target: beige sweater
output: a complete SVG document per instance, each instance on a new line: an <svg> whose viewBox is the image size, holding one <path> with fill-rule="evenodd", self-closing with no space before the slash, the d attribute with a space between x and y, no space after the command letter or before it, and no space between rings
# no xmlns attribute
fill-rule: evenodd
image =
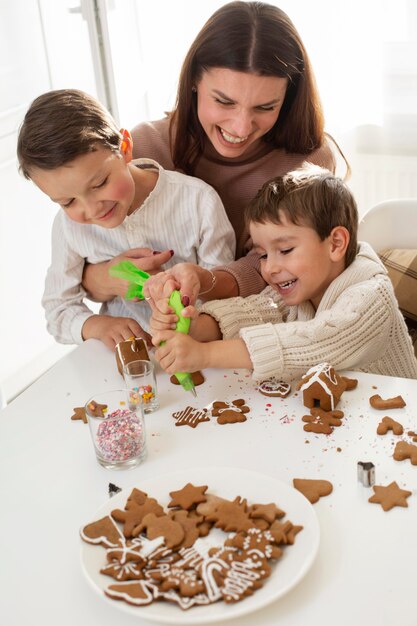
<svg viewBox="0 0 417 626"><path fill-rule="evenodd" d="M224 339L241 337L245 342L253 364L253 378L258 381L274 375L288 380L300 377L311 367L321 362L328 362L338 369L349 369L386 375L417 379L417 363L409 335L386 270L376 254L368 244L361 242L357 258L346 270L333 281L326 291L316 312L309 301L298 306L286 306L276 291L268 286L262 293L244 299L240 297L210 302L202 306L201 311L209 314L218 321Z"/></svg>
<svg viewBox="0 0 417 626"><path fill-rule="evenodd" d="M236 262L218 268L233 274L239 286L239 295L243 297L262 291L266 285L259 272L258 254L251 254L245 256L250 248L249 236L243 221L243 210L264 183L275 176L282 175L302 165L305 160L334 171L336 166L335 159L330 144L326 143L319 149L307 155L287 153L284 149L274 149L263 143L259 146L259 151L249 159L244 156L233 159L220 157L209 142L206 150L199 161L194 175L214 187L221 198L227 214L236 234ZM134 158L144 157L153 159L169 171L175 169L171 156L169 140L169 120L166 118L158 121L141 123L132 130Z"/></svg>

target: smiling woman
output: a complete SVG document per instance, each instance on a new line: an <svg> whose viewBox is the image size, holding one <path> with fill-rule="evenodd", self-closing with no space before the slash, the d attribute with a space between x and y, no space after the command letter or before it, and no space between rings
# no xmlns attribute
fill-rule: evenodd
<svg viewBox="0 0 417 626"><path fill-rule="evenodd" d="M236 235L236 263L215 270L215 284L211 275L200 268L194 290L205 292L204 299L259 293L266 285L260 273L257 254L249 254L251 243L243 218L243 210L265 181L301 166L305 160L335 171L334 141L324 132L324 117L308 55L297 31L288 16L277 7L265 3L236 1L224 5L212 15L195 38L185 58L180 75L175 109L162 120L140 124L132 130L134 157L152 157L168 169L181 171L202 179L214 187L220 196ZM109 281L106 266L86 267L83 284L96 301L114 296L114 284ZM191 286L186 282L182 294L191 296ZM124 295L125 286L121 285L116 295Z"/></svg>
<svg viewBox="0 0 417 626"><path fill-rule="evenodd" d="M198 101L198 117L201 125L207 137L216 151L222 156L228 158L235 158L243 155L247 158L256 153L260 139L273 127L277 120L284 101L288 82L287 78L254 75L221 68L213 68L205 72L195 88Z"/></svg>

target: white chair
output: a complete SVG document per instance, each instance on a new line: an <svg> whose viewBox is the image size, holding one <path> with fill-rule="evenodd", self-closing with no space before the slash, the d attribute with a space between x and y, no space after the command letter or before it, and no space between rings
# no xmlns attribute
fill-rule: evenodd
<svg viewBox="0 0 417 626"><path fill-rule="evenodd" d="M369 209L360 219L358 233L358 240L367 242L373 247L376 252L392 248L413 249L417 249L417 198L409 198L405 199L395 199L382 202Z"/></svg>

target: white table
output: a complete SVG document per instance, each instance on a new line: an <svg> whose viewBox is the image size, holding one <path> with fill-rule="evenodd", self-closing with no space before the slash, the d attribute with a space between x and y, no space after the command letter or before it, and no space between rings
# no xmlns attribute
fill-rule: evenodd
<svg viewBox="0 0 417 626"><path fill-rule="evenodd" d="M82 405L92 395L106 389L124 387L112 353L100 342L90 339L63 359L0 413L0 473L1 497L0 566L0 622L3 626L92 624L103 626L130 626L150 623L124 613L107 603L92 591L81 570L79 530L108 498L109 481L128 489L155 475L192 467L219 466L242 468L264 473L291 485L293 477L330 479L335 491L314 505L321 529L319 555L305 578L286 596L256 613L227 623L231 626L279 625L353 626L373 624L380 626L415 626L417 622L416 564L417 550L417 468L408 461L397 462L391 457L397 437L389 433L386 437L376 436L376 425L386 413L370 408L368 398L378 392L385 398L401 394L407 402L406 408L389 413L409 430L417 431L417 381L362 374L353 375L359 379L358 389L344 394L338 408L345 411L344 424L328 437L304 433L301 418L306 412L299 394L285 399L268 399L258 393L247 371L205 371L207 382L198 388L198 407L213 401L245 398L252 411L246 423L220 426L213 420L194 429L175 426L171 413L193 403L193 397L170 383L167 376L159 372L161 410L147 417L148 459L135 470L107 471L96 462L87 424L71 421L73 407ZM385 514L380 506L366 502L373 492L357 483L357 462L370 460L376 465L376 483L385 485L394 480L412 492L407 509L398 507Z"/></svg>

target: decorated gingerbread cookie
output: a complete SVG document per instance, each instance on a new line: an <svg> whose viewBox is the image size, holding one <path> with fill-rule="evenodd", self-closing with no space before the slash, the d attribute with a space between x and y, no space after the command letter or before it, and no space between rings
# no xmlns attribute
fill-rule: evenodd
<svg viewBox="0 0 417 626"><path fill-rule="evenodd" d="M172 415L176 421L176 426L190 426L191 428L195 428L202 422L210 421L210 417L206 408L198 409L188 406L184 409L176 412L172 414Z"/></svg>
<svg viewBox="0 0 417 626"><path fill-rule="evenodd" d="M212 415L217 417L217 422L222 425L246 421L246 414L251 410L246 404L244 399L238 399L231 402L215 401L212 408Z"/></svg>
<svg viewBox="0 0 417 626"><path fill-rule="evenodd" d="M289 395L291 389L291 385L284 381L273 378L270 378L262 382L261 382L258 388L259 392L264 395L270 397L279 397L283 398Z"/></svg>

